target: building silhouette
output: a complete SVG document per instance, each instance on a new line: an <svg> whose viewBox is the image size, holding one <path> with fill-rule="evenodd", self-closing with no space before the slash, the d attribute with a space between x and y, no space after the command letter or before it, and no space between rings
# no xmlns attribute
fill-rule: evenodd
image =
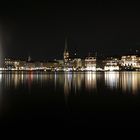
<svg viewBox="0 0 140 140"><path fill-rule="evenodd" d="M69 62L69 53L67 43L67 37L65 40L65 46L63 56L64 63L66 66Z"/></svg>

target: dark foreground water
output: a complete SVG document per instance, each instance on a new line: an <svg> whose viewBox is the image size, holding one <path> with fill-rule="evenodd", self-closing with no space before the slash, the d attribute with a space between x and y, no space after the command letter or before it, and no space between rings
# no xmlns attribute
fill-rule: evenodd
<svg viewBox="0 0 140 140"><path fill-rule="evenodd" d="M98 127L140 127L140 72L120 72L92 73L88 73L27 73L29 74L22 73L6 73L0 74L0 125L10 127L31 127L33 128L38 127L55 128L59 129L60 127L67 128L87 126L84 128L91 127L95 128Z"/></svg>

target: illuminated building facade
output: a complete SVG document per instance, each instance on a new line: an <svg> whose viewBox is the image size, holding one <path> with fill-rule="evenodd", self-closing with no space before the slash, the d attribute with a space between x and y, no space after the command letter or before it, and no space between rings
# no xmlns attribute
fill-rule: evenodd
<svg viewBox="0 0 140 140"><path fill-rule="evenodd" d="M127 56L122 56L121 59L120 64L121 62L121 67L127 69L138 69L136 68L140 69L140 57L139 57L135 55L129 55Z"/></svg>
<svg viewBox="0 0 140 140"><path fill-rule="evenodd" d="M82 60L80 58L76 58L74 59L73 60L73 70L80 70L82 67Z"/></svg>
<svg viewBox="0 0 140 140"><path fill-rule="evenodd" d="M112 57L109 59L104 61L105 63L104 70L107 71L119 71L120 67L119 69L119 60L116 58L112 58Z"/></svg>
<svg viewBox="0 0 140 140"><path fill-rule="evenodd" d="M66 66L68 64L70 59L69 58L69 53L67 45L67 38L65 41L65 47L63 55L64 63Z"/></svg>
<svg viewBox="0 0 140 140"><path fill-rule="evenodd" d="M4 65L4 69L7 70L22 70L24 67L26 63L25 61L17 60L6 58L5 57Z"/></svg>
<svg viewBox="0 0 140 140"><path fill-rule="evenodd" d="M8 58L5 58L4 64L4 68L11 69L15 68L16 61L15 63L15 61Z"/></svg>
<svg viewBox="0 0 140 140"><path fill-rule="evenodd" d="M86 57L85 62L85 70L88 71L96 71L96 58L94 57Z"/></svg>
<svg viewBox="0 0 140 140"><path fill-rule="evenodd" d="M121 61L121 63L122 61L121 66L130 66L135 67L137 64L137 56L133 55L132 56L128 55L129 56L122 56Z"/></svg>
<svg viewBox="0 0 140 140"><path fill-rule="evenodd" d="M112 71L127 70L135 70L140 71L140 57L136 55L130 55L122 56L121 58L117 58L109 57L108 58L102 57L98 57L98 58L91 56L85 57L87 58L83 59L74 55L73 58L69 56L69 52L67 46L67 40L65 40L65 47L62 60L56 60L56 59L49 61L32 61L30 56L25 60L26 61L17 59L18 60L6 58L4 62L4 67L0 69L1 70L30 70L57 71Z"/></svg>
<svg viewBox="0 0 140 140"><path fill-rule="evenodd" d="M33 70L37 67L35 67L35 63L32 61L28 62L26 62L25 69L26 70Z"/></svg>
<svg viewBox="0 0 140 140"><path fill-rule="evenodd" d="M46 64L46 68L49 70L55 71L56 70L59 68L59 62L55 61L47 61Z"/></svg>

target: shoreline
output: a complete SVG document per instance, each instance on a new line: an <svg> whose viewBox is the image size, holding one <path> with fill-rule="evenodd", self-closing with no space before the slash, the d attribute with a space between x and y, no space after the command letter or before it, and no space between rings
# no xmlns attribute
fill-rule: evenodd
<svg viewBox="0 0 140 140"><path fill-rule="evenodd" d="M49 74L66 73L64 74L71 73L105 73L108 72L106 73L117 72L140 72L140 71L134 70L126 70L112 71L47 71L33 70L29 71L31 70L0 70L0 74L15 74L13 73L18 74L47 74L51 73Z"/></svg>

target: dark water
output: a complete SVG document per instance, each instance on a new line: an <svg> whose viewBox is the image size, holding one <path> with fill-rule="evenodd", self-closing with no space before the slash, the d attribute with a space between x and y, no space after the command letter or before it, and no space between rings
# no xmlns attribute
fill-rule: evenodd
<svg viewBox="0 0 140 140"><path fill-rule="evenodd" d="M43 126L51 128L59 128L60 126L64 128L79 127L83 126L90 127L132 127L139 126L140 122L140 72L116 72L96 73L92 73L87 73L30 73L26 74L22 73L6 73L0 74L0 123L1 125L10 127L14 125L18 127L24 126L29 127Z"/></svg>

